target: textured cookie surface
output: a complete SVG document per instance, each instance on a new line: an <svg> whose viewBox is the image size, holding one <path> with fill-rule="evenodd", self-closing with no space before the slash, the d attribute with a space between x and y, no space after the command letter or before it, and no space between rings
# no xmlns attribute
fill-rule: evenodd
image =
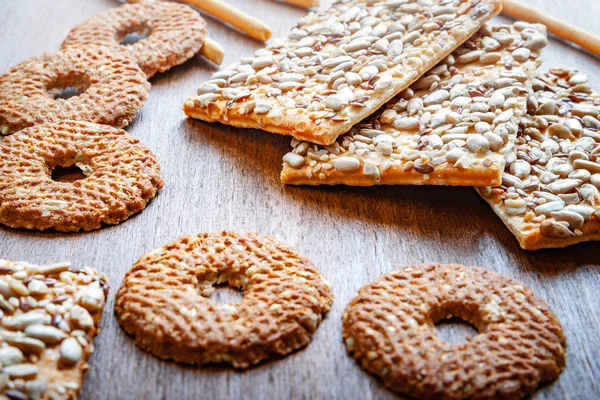
<svg viewBox="0 0 600 400"><path fill-rule="evenodd" d="M22 262L13 262L0 259L0 312L2 316L0 331L0 399L76 399L82 384L85 372L90 368L87 362L94 350L93 339L99 331L99 323L108 290L106 278L91 268L73 269L68 262L40 266Z"/></svg>
<svg viewBox="0 0 600 400"><path fill-rule="evenodd" d="M522 248L530 250L563 247L586 241L600 240L600 97L587 83L587 76L572 69L553 69L549 73L539 74L534 83L535 94L528 97L528 114L521 124L515 150L508 157L501 185L497 187L484 187L477 189L517 238Z"/></svg>
<svg viewBox="0 0 600 400"><path fill-rule="evenodd" d="M348 350L365 369L380 377L389 389L412 397L439 399L490 398L517 399L534 390L540 383L557 378L565 364L566 340L560 323L546 304L520 283L502 275L480 268L456 265L425 264L405 267L384 275L362 288L346 308L343 317L343 336ZM435 323L450 316L459 317L475 326L480 333L465 344L451 344L440 339L436 334Z"/></svg>
<svg viewBox="0 0 600 400"><path fill-rule="evenodd" d="M92 45L105 46L117 51L121 51L137 63L146 74L148 78L159 72L163 72L192 58L201 48L206 32L206 24L201 16L187 5L175 3L168 1L152 1L144 0L133 4L125 4L90 18L72 29L67 36L62 45L63 49L74 47L86 47ZM145 37L133 44L121 44L128 33L136 33Z"/></svg>
<svg viewBox="0 0 600 400"><path fill-rule="evenodd" d="M136 344L141 348L159 357L180 362L200 364L215 362L227 362L238 368L246 368L270 357L285 355L307 344L322 318L330 309L332 298L329 284L311 263L291 248L271 238L250 234L224 232L184 237L156 249L141 257L127 274L116 296L115 309L119 321L124 330L135 337ZM209 298L216 284L225 283L243 292L243 299L238 303L220 304Z"/></svg>
<svg viewBox="0 0 600 400"><path fill-rule="evenodd" d="M526 100L536 68L541 63L540 52L547 43L545 26L519 22L512 25L487 25L407 90L337 140L333 145L323 146L292 140L293 150L285 155L281 178L283 183L318 185L343 184L361 186L384 184L456 185L466 186L499 185L505 164L505 157L512 149L517 136L518 124L526 112Z"/></svg>
<svg viewBox="0 0 600 400"><path fill-rule="evenodd" d="M10 69L0 76L0 132L5 135L36 124L68 119L99 123L121 128L126 126L132 121L147 99L150 87L144 74L134 62L106 48L82 48L54 53L48 53L25 61ZM69 88L80 94L69 98L61 98L60 93Z"/></svg>
<svg viewBox="0 0 600 400"><path fill-rule="evenodd" d="M315 143L329 145L353 126L375 111L433 67L476 32L488 20L501 11L501 0L414 0L400 1L340 0L327 9L318 13L311 13L300 21L285 40L276 40L266 48L258 50L253 58L244 59L228 68L213 75L212 79L198 88L197 95L185 101L184 110L188 116L210 122L220 122L238 127L257 128Z"/></svg>
<svg viewBox="0 0 600 400"><path fill-rule="evenodd" d="M163 184L159 166L155 155L137 140L122 130L103 125L71 121L64 121L56 123L44 124L25 129L0 141L0 223L10 227L41 230L52 229L65 232L98 229L103 224L115 224L144 209L148 201L154 197ZM55 167L79 167L86 178L70 182L53 181L52 174Z"/></svg>

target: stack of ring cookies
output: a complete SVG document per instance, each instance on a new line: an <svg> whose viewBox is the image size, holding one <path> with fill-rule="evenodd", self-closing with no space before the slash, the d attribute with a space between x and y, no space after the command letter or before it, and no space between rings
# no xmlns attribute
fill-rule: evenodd
<svg viewBox="0 0 600 400"><path fill-rule="evenodd" d="M186 5L168 2L143 0L135 4L126 4L93 17L72 29L63 43L61 51L31 58L13 67L0 76L0 135L14 135L0 141L0 223L9 227L41 230L52 229L65 232L85 231L99 228L104 224L115 224L142 210L164 184L154 153L120 129L130 124L147 100L150 88L148 78L182 63L194 56L200 49L206 34L206 23L199 14ZM85 176L76 182L58 182L52 177L55 167L78 167ZM131 44L129 34L146 36Z"/></svg>

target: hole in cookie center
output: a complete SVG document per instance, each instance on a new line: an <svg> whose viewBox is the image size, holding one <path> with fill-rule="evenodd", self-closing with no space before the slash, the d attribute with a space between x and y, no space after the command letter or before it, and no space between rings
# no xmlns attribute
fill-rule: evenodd
<svg viewBox="0 0 600 400"><path fill-rule="evenodd" d="M149 26L145 25L141 25L137 26L134 26L128 29L121 33L117 39L120 45L124 45L125 46L134 44L146 38L152 34L152 30Z"/></svg>
<svg viewBox="0 0 600 400"><path fill-rule="evenodd" d="M85 92L90 85L89 81L85 76L79 75L71 75L67 76L57 77L51 84L47 86L47 90L54 100L59 99L67 100L79 96Z"/></svg>
<svg viewBox="0 0 600 400"><path fill-rule="evenodd" d="M453 344L459 344L468 343L466 342L479 334L476 328L468 322L458 317L451 317L451 318L438 321L435 325L438 337L447 342Z"/></svg>
<svg viewBox="0 0 600 400"><path fill-rule="evenodd" d="M54 99L64 99L66 100L72 97L76 97L82 94L85 90L80 89L76 87L70 86L72 87L67 87L62 90L54 95Z"/></svg>
<svg viewBox="0 0 600 400"><path fill-rule="evenodd" d="M243 296L243 292L239 289L231 286L226 283L222 283L213 286L205 295L215 302L219 304L234 303L238 303L242 300Z"/></svg>
<svg viewBox="0 0 600 400"><path fill-rule="evenodd" d="M82 170L78 167L73 165L73 166L64 167L62 166L57 166L53 169L51 174L52 180L57 182L70 183L86 178L86 177Z"/></svg>

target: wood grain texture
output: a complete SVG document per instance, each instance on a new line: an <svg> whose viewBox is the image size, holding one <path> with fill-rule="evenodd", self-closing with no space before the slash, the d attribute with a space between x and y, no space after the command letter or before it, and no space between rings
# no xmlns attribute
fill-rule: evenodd
<svg viewBox="0 0 600 400"><path fill-rule="evenodd" d="M184 65L153 78L150 98L128 131L157 153L167 185L145 211L117 226L83 234L38 233L0 228L0 258L45 263L68 259L77 265L91 265L108 275L112 288L81 399L389 399L396 398L347 356L341 337L341 312L359 288L381 274L407 264L427 261L450 262L482 266L521 280L552 306L563 324L569 341L567 368L558 381L537 391L535 399L600 399L600 243L590 243L556 251L522 252L516 241L483 200L470 188L415 187L329 188L283 187L279 181L281 158L289 148L289 138L248 130L241 130L186 119L181 110L183 102L215 69L199 56ZM137 349L117 324L112 310L114 294L124 274L138 257L158 245L189 233L224 230L254 231L276 237L294 246L311 259L331 282L335 296L334 307L307 348L280 360L269 362L242 373L226 368L189 368L161 361ZM71 26L96 13L117 5L115 0L0 0L0 71L41 52L56 50ZM276 36L284 36L306 10L269 0L227 0L234 5L268 23ZM598 34L596 0L526 0L530 3ZM600 61L554 39L545 51L545 69L554 66L575 66L588 73L592 84L600 90ZM208 18L210 35L226 48L225 65L250 54L262 45L215 21Z"/></svg>

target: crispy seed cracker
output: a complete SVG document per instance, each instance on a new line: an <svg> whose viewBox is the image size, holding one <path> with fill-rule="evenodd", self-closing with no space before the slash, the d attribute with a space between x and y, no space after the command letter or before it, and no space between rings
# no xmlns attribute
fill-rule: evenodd
<svg viewBox="0 0 600 400"><path fill-rule="evenodd" d="M535 94L528 97L528 115L523 119L514 151L509 155L501 186L477 188L480 193L516 237L523 249L534 250L545 248L559 248L586 241L600 240L600 95L592 90L587 83L587 77L573 69L553 69L548 73L540 74L534 81Z"/></svg>
<svg viewBox="0 0 600 400"><path fill-rule="evenodd" d="M88 360L94 351L93 339L99 333L99 323L108 290L107 278L88 266L80 269L71 268L69 263L60 263L39 266L24 262L13 262L0 259L0 313L1 317L0 338L0 399L76 399L83 382L85 372L89 369Z"/></svg>
<svg viewBox="0 0 600 400"><path fill-rule="evenodd" d="M238 127L257 128L324 145L332 144L336 138L376 110L434 66L470 37L488 20L499 13L501 8L501 0L341 0L325 11L310 14L301 20L285 40L276 40L266 48L257 51L254 57L246 58L228 68L213 75L212 79L201 86L196 94L185 102L184 110L188 116L210 122L220 122Z"/></svg>
<svg viewBox="0 0 600 400"><path fill-rule="evenodd" d="M362 186L385 184L448 185L496 185L500 183L506 155L510 152L516 139L518 123L526 111L526 96L537 67L541 63L540 52L547 43L545 26L519 22L512 25L487 25L441 63L371 117L356 126L348 134L341 136L332 146L319 146L306 142L292 141L293 151L285 155L281 180L286 184L330 185L339 184Z"/></svg>

